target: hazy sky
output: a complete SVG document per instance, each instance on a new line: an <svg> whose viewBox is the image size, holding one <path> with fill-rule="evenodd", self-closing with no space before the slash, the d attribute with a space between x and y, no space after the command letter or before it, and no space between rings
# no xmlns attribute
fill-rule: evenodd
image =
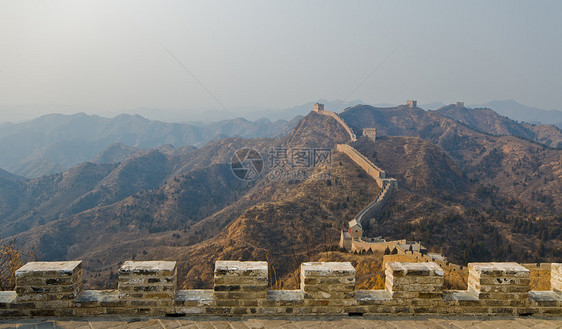
<svg viewBox="0 0 562 329"><path fill-rule="evenodd" d="M72 113L78 112L97 113L135 112L139 108L159 109L169 112L178 112L187 120L190 113L206 110L220 110L221 106L165 51L166 46L235 116L247 109L284 108L320 99L344 99L378 65L395 50L373 75L349 97L370 103L403 103L407 99L417 99L419 103L464 101L468 103L482 103L495 99L514 99L525 104L548 109L560 109L559 100L562 90L562 1L286 1L44 1L0 0L0 122L25 119L49 112Z"/></svg>

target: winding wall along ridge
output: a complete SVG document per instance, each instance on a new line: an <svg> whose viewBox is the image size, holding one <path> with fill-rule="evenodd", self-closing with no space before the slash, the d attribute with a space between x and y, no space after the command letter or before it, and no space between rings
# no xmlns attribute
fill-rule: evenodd
<svg viewBox="0 0 562 329"><path fill-rule="evenodd" d="M380 188L382 189L378 196L355 217L357 223L361 223L364 218L373 217L385 204L391 194L393 188L397 187L397 183L396 179L386 178L386 174L385 171L373 164L371 161L350 145L344 144L337 144L336 150L345 154L375 180Z"/></svg>
<svg viewBox="0 0 562 329"><path fill-rule="evenodd" d="M323 110L316 112L323 115L329 116L335 119L346 131L349 135L352 142L356 141L357 140L356 136L350 128L335 112Z"/></svg>

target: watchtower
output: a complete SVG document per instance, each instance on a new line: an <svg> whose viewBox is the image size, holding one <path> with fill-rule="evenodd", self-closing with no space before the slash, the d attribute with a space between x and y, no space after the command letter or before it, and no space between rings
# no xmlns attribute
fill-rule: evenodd
<svg viewBox="0 0 562 329"><path fill-rule="evenodd" d="M363 136L364 136L370 139L374 142L376 139L376 128L364 128L363 131Z"/></svg>
<svg viewBox="0 0 562 329"><path fill-rule="evenodd" d="M464 102L456 102L456 106L459 110L460 109L464 108Z"/></svg>
<svg viewBox="0 0 562 329"><path fill-rule="evenodd" d="M415 100L408 100L407 103L408 107L412 109L413 108L417 108L417 101Z"/></svg>
<svg viewBox="0 0 562 329"><path fill-rule="evenodd" d="M359 239L362 237L363 231L362 225L355 219L353 219L348 223L349 227L349 232L353 239L354 238Z"/></svg>
<svg viewBox="0 0 562 329"><path fill-rule="evenodd" d="M313 111L316 112L324 111L324 104L316 103L315 102Z"/></svg>

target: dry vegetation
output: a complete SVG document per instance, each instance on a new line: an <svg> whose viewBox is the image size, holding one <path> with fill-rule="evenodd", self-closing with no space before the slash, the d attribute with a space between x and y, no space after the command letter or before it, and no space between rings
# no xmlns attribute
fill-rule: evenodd
<svg viewBox="0 0 562 329"><path fill-rule="evenodd" d="M15 271L27 262L35 259L33 251L24 248L16 244L15 240L12 239L0 244L0 291L9 290L13 290L16 283Z"/></svg>
<svg viewBox="0 0 562 329"><path fill-rule="evenodd" d="M290 135L275 139L223 139L195 150L151 152L131 158L118 165L97 166L92 164L81 165L65 173L28 181L22 190L0 189L0 211L13 212L3 229L21 232L17 240L36 244L44 259L83 259L86 288L115 288L117 268L126 260L177 259L181 286L188 288L212 287L214 261L218 259L251 260L268 260L272 276L271 287L288 289L296 287L295 272L301 262L316 260L350 260L357 268L359 289L381 288L385 279L378 255L352 255L326 251L339 240L340 231L379 191L374 181L344 155L333 152L332 166L315 168L315 173L329 173L329 179L315 179L268 181L264 179L248 184L237 181L230 171L228 163L235 149L252 146L265 154L272 147L332 147L335 143L347 142L348 135L332 118L312 113L301 121ZM360 140L354 146L393 177L398 179L400 187L378 217L365 227L368 236L382 236L390 240L404 238L419 241L431 250L441 251L452 261L459 264L488 260L540 262L559 260L562 245L561 184L560 150L554 150L511 136L499 137L480 133L435 113L399 108L393 115L392 110L370 112L370 119L351 109L342 116L358 130L363 125L380 128L381 134L413 136L378 138L375 144ZM445 264L447 289L462 289L466 284L464 269ZM22 194L21 203L13 203L9 196ZM16 204L18 209L8 209L5 205Z"/></svg>

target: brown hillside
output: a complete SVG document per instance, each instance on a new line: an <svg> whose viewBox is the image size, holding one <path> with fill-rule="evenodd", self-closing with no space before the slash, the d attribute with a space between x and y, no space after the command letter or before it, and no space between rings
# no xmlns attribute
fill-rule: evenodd
<svg viewBox="0 0 562 329"><path fill-rule="evenodd" d="M115 270L126 260L168 259L179 260L179 276L185 279L186 287L209 287L212 277L212 263L217 259L262 260L267 256L278 277L292 273L300 262L312 259L338 241L340 229L379 193L379 188L369 176L346 156L333 151L330 163L306 169L308 174L273 179L274 170L265 170L259 179L249 182L238 180L231 171L230 161L235 151L245 147L256 148L268 164L270 151L281 148L330 148L349 139L344 129L331 117L312 113L301 120L289 136L273 139L252 139L232 138L216 141L196 149L169 147L137 153L117 165L104 166L88 164L58 175L11 185L7 183L0 185L0 197L7 196L10 188L22 189L22 194L34 192L41 204L49 201L52 210L60 206L61 211L32 227L19 227L18 241L37 245L43 259L83 259L88 287L115 286ZM559 260L562 237L562 218L558 209L561 171L558 151L512 136L494 136L482 133L438 114L403 107L377 110L361 107L357 111L350 109L344 113L356 131L369 124L380 128L383 136L374 143L361 139L353 144L359 151L398 180L400 188L389 200L381 213L364 226L368 235L381 235L387 238L417 240L457 262L493 260L512 260L529 262ZM6 209L14 218L5 224L17 223L22 218L33 218L34 204L19 213ZM289 163L281 167L291 173L300 170ZM405 134L412 137L394 137L389 132ZM37 189L26 190L25 185L38 184ZM78 196L71 193L74 187L81 190ZM74 174L77 184L70 183ZM75 198L66 199L67 192Z"/></svg>
<svg viewBox="0 0 562 329"><path fill-rule="evenodd" d="M493 135L506 136L516 136L535 141L553 148L562 148L562 131L553 125L533 125L526 123L520 123L510 119L508 117L502 116L490 109L480 109L460 108L454 105L450 105L438 109L436 112L447 118L460 122L476 130Z"/></svg>

